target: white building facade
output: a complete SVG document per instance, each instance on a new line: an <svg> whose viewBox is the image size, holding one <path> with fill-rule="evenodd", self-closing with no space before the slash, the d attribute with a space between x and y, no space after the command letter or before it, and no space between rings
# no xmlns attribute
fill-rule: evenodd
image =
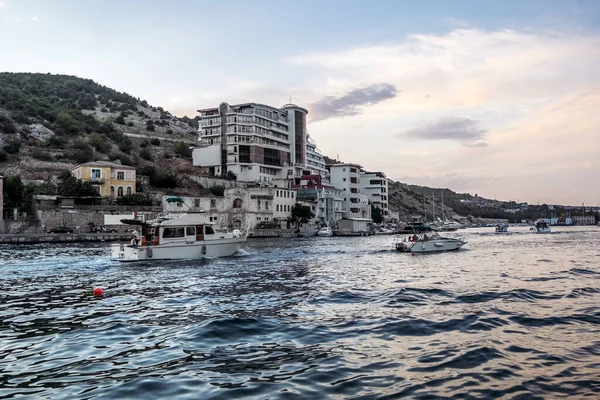
<svg viewBox="0 0 600 400"><path fill-rule="evenodd" d="M388 179L383 172L370 172L362 171L360 174L360 181L361 193L367 195L371 204L375 207L381 209L383 218L387 220L390 216L389 214L388 197Z"/></svg>
<svg viewBox="0 0 600 400"><path fill-rule="evenodd" d="M233 105L222 103L219 107L200 110L198 147L193 152L193 163L213 175L225 175L229 172L234 173L239 181L273 185L273 181L284 179L292 180L306 173L325 173L323 156L318 152L313 141L308 139L306 119L307 110L294 104L288 104L280 108L257 103L248 103Z"/></svg>
<svg viewBox="0 0 600 400"><path fill-rule="evenodd" d="M343 197L343 207L346 218L371 218L371 210L369 204L369 197L361 193L360 172L362 167L358 164L348 163L334 164L329 166L331 186L341 190L341 194Z"/></svg>
<svg viewBox="0 0 600 400"><path fill-rule="evenodd" d="M296 191L292 190L267 187L241 188L236 187L224 190L224 196L207 196L201 197L179 196L184 202L167 202L166 199L174 196L163 196L163 210L168 213L195 211L193 212L203 211L207 213L210 221L215 223L218 229L251 229L263 221L276 221L281 228L286 228L287 221L291 216L291 210L296 201Z"/></svg>

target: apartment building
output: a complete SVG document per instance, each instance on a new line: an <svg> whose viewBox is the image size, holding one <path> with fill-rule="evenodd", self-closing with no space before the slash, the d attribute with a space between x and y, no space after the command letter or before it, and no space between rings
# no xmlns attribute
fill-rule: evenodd
<svg viewBox="0 0 600 400"><path fill-rule="evenodd" d="M389 218L388 195L388 179L383 172L375 172L361 171L360 176L360 183L361 193L367 195L371 204L376 207L382 210L382 214L385 219Z"/></svg>
<svg viewBox="0 0 600 400"><path fill-rule="evenodd" d="M343 208L346 218L371 218L371 211L369 203L369 197L361 192L360 174L362 166L358 164L348 163L340 163L328 166L330 174L331 185L336 188L342 190L343 202Z"/></svg>
<svg viewBox="0 0 600 400"><path fill-rule="evenodd" d="M328 185L326 183L321 175L309 175L301 177L299 183L291 187L297 191L297 198L299 202L310 206L315 215L315 219L332 227L336 225L336 222L343 218L345 212L343 208L344 201L343 198L343 191Z"/></svg>
<svg viewBox="0 0 600 400"><path fill-rule="evenodd" d="M323 158L313 141L308 137L306 123L307 110L294 104L287 104L280 108L257 103L248 103L233 105L222 103L219 107L198 110L200 116L198 146L193 152L193 164L201 167L213 175L225 175L229 172L234 173L239 181L260 183L270 185L276 180L286 179L291 180L297 179L306 173L325 173Z"/></svg>

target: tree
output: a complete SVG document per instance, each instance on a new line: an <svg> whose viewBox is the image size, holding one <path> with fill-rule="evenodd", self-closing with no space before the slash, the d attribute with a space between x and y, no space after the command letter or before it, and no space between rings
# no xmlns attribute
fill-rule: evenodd
<svg viewBox="0 0 600 400"><path fill-rule="evenodd" d="M98 196L98 192L90 182L84 182L76 178L68 171L63 171L59 176L59 182L57 190L59 195L64 196L82 197L87 196L91 196L95 197Z"/></svg>
<svg viewBox="0 0 600 400"><path fill-rule="evenodd" d="M152 200L146 196L137 193L133 193L133 194L120 197L116 200L119 205L135 206L152 206Z"/></svg>
<svg viewBox="0 0 600 400"><path fill-rule="evenodd" d="M224 195L225 187L221 185L216 185L218 186L212 186L209 188L210 192L216 196L222 196Z"/></svg>
<svg viewBox="0 0 600 400"><path fill-rule="evenodd" d="M298 228L302 224L307 223L310 219L314 218L315 214L311 210L310 206L299 204L301 203L296 203L292 208L292 220Z"/></svg>
<svg viewBox="0 0 600 400"><path fill-rule="evenodd" d="M192 158L192 150L189 145L183 142L178 142L172 146L175 153L187 158Z"/></svg>
<svg viewBox="0 0 600 400"><path fill-rule="evenodd" d="M6 179L4 183L3 194L4 208L7 209L22 208L24 203L25 187L21 180L19 176L13 176L13 177Z"/></svg>
<svg viewBox="0 0 600 400"><path fill-rule="evenodd" d="M374 223L378 224L382 223L384 219L383 216L382 211L379 207L375 207L372 203L371 206L371 217Z"/></svg>

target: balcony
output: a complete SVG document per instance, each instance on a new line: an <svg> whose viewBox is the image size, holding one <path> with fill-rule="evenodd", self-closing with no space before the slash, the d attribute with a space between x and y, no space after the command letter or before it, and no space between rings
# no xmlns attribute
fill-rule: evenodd
<svg viewBox="0 0 600 400"><path fill-rule="evenodd" d="M102 184L106 181L105 180L104 178L95 177L97 178L92 177L89 182L95 184Z"/></svg>

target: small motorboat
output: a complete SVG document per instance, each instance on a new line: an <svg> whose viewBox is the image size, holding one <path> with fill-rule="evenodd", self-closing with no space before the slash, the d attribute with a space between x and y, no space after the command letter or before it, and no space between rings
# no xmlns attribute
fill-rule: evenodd
<svg viewBox="0 0 600 400"><path fill-rule="evenodd" d="M549 224L545 219L540 218L535 221L534 222L534 226L530 229L535 233L543 233L541 234L547 233L551 233L551 228Z"/></svg>
<svg viewBox="0 0 600 400"><path fill-rule="evenodd" d="M497 224L495 227L495 233L507 233L508 231L508 225L503 223L501 224Z"/></svg>
<svg viewBox="0 0 600 400"><path fill-rule="evenodd" d="M333 233L331 229L327 226L324 227L323 227L317 232L317 236L325 237L329 237L333 236Z"/></svg>
<svg viewBox="0 0 600 400"><path fill-rule="evenodd" d="M465 239L457 237L458 238L442 237L436 232L430 233L414 234L406 237L403 241L396 243L396 251L415 253L420 253L437 252L458 250L468 242Z"/></svg>

